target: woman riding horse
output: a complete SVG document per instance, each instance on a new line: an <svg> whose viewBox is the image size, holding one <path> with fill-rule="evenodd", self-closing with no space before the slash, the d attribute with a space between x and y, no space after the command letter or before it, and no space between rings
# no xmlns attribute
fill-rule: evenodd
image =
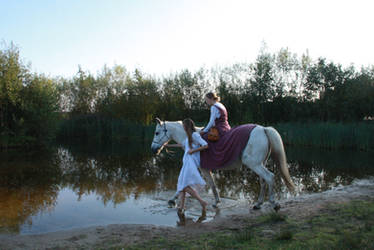
<svg viewBox="0 0 374 250"><path fill-rule="evenodd" d="M219 133L220 138L221 137L227 132L231 129L231 128L228 122L228 115L227 111L225 107L221 102L220 104L220 97L219 97L214 93L211 92L207 93L205 97L205 101L210 107L210 117L208 125L202 130L201 130L200 134L207 140L207 134L209 131L213 126L217 128Z"/></svg>
<svg viewBox="0 0 374 250"><path fill-rule="evenodd" d="M209 148L203 152L201 152L201 168L210 170L223 168L239 159L242 151L246 145L251 132L256 125L250 124L238 126L232 129L231 128L228 122L228 114L224 105L218 101L221 99L214 93L211 92L205 95L205 102L212 107L210 109L211 113L208 125L200 132L203 138L208 142ZM209 134L213 126L218 130L219 139L216 141L209 140Z"/></svg>

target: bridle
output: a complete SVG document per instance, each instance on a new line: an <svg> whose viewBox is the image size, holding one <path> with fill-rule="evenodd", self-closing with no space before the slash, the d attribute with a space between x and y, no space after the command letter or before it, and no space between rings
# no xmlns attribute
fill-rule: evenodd
<svg viewBox="0 0 374 250"><path fill-rule="evenodd" d="M151 142L157 144L161 146L164 145L159 142L165 137L169 140L170 140L170 138L167 133L166 124L167 123L163 122L163 128L162 132L164 132L164 134L156 143L154 140Z"/></svg>

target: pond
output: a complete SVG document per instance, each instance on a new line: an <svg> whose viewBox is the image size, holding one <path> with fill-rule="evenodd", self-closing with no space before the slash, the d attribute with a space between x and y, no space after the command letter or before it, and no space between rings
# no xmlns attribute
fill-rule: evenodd
<svg viewBox="0 0 374 250"><path fill-rule="evenodd" d="M163 153L155 158L150 151L150 143L130 142L124 144L99 145L93 144L81 144L59 145L43 152L16 152L0 153L0 234L34 234L92 226L115 224L148 224L178 226L178 218L175 208L168 208L167 201L174 193L181 163L182 152L177 150L173 153ZM291 176L297 187L297 194L320 192L341 185L349 185L353 180L374 176L374 159L370 152L336 151L326 151L307 148L286 147ZM257 197L259 190L259 181L254 173L245 170L215 171L216 184L227 208L235 206L236 202L249 202L249 206ZM270 160L268 168L277 175L275 188L278 199L284 199L290 196L285 186L281 183L279 171ZM201 215L198 206L192 206L188 212L190 217L197 218ZM213 203L213 193L208 189L202 192L202 197ZM211 220L215 215L209 212L206 221Z"/></svg>

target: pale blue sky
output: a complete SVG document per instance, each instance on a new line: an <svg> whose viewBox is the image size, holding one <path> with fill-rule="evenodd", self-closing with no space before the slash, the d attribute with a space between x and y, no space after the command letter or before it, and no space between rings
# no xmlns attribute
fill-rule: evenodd
<svg viewBox="0 0 374 250"><path fill-rule="evenodd" d="M353 63L357 68L374 64L374 36L373 31L374 18L373 11L374 1L366 0L345 1L323 0L304 1L282 0L274 1L222 0L0 0L0 39L7 44L14 42L20 49L21 55L25 62L31 62L33 71L53 76L59 75L69 77L76 73L80 64L84 69L96 74L106 63L109 67L117 64L124 65L130 70L139 67L147 73L162 75L185 68L195 70L202 66L226 65L237 62L254 62L264 40L271 52L277 52L282 47L300 55L308 49L313 59L323 57L346 66Z"/></svg>

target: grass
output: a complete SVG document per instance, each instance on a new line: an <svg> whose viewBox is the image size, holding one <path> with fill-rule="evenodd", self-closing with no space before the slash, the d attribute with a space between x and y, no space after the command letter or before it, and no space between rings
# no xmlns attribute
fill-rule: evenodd
<svg viewBox="0 0 374 250"><path fill-rule="evenodd" d="M279 213L273 212L272 213L265 215L259 218L260 221L264 223L274 223L286 221L287 217L288 216Z"/></svg>
<svg viewBox="0 0 374 250"><path fill-rule="evenodd" d="M320 215L294 220L284 215L275 213L248 220L245 227L234 231L221 229L223 230L216 232L193 236L185 236L181 235L180 239L168 240L165 238L159 238L136 245L125 247L119 246L112 249L221 249L374 249L374 200L369 201L352 201L346 204L332 205L320 211Z"/></svg>

